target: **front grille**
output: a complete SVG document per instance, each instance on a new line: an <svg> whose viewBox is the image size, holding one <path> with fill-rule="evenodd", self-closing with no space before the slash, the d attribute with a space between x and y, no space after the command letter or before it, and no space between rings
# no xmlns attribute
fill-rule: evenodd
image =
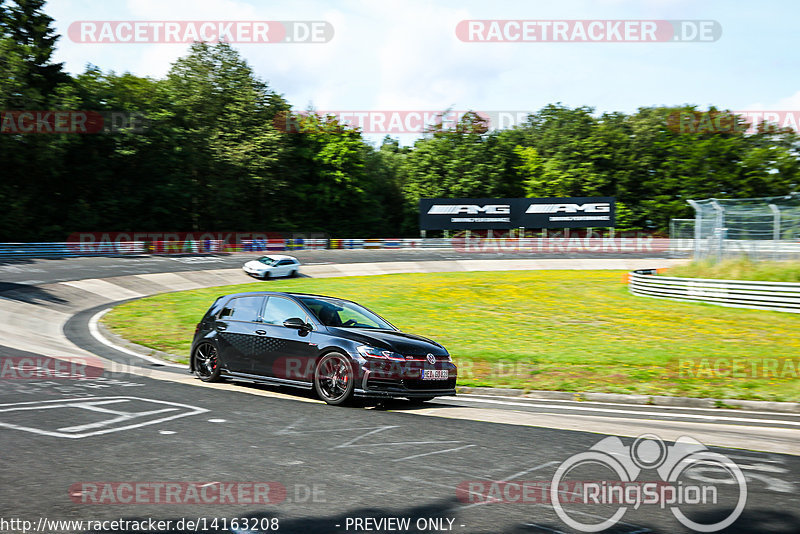
<svg viewBox="0 0 800 534"><path fill-rule="evenodd" d="M392 378L374 377L370 377L367 381L367 389L372 389L403 388L403 383L401 379Z"/></svg>
<svg viewBox="0 0 800 534"><path fill-rule="evenodd" d="M408 355L404 355L407 361L422 361L427 363L427 354L419 355ZM435 355L435 362L445 362L449 361L448 356L440 355Z"/></svg>
<svg viewBox="0 0 800 534"><path fill-rule="evenodd" d="M435 390L454 389L456 384L456 379L454 378L443 380L413 380L407 379L403 381L407 389L412 390Z"/></svg>

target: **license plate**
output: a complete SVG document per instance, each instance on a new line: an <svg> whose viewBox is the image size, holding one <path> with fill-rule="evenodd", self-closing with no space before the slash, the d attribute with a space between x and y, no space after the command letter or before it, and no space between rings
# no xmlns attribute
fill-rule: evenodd
<svg viewBox="0 0 800 534"><path fill-rule="evenodd" d="M448 378L448 370L423 370L422 380L443 380Z"/></svg>

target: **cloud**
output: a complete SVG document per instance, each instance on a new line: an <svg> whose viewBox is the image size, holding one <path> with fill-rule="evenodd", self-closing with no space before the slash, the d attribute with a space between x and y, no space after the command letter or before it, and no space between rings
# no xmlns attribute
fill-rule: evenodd
<svg viewBox="0 0 800 534"><path fill-rule="evenodd" d="M781 111L800 110L800 90L791 95L777 100L772 103L757 102L750 105L743 109L757 111Z"/></svg>
<svg viewBox="0 0 800 534"><path fill-rule="evenodd" d="M762 98L752 109L800 109L800 85L791 43L796 31L790 18L781 15L781 7L731 7L725 2L710 0L701 6L689 0L562 0L555 2L460 0L340 0L334 3L320 0L128 0L124 2L99 2L87 0L51 0L46 7L62 36L55 61L65 61L70 72L80 72L89 61L104 70L129 71L141 76L164 77L172 62L187 53L189 44L95 45L70 42L65 32L74 20L207 20L328 21L334 28L334 38L326 44L233 44L255 71L298 110L311 106L324 111L419 110L535 111L552 102L596 107L598 111L633 111L640 106L699 102L725 106ZM459 41L454 32L459 21L474 19L701 19L718 17L726 30L719 42L703 44L567 43L471 43Z"/></svg>

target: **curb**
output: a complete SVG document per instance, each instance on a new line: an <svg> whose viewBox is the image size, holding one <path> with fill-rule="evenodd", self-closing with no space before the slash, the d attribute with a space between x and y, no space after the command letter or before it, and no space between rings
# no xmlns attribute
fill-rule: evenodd
<svg viewBox="0 0 800 534"><path fill-rule="evenodd" d="M169 364L174 365L180 365L189 368L189 364L183 364L177 360L178 356L171 353L164 352L141 345L128 340L114 333L100 321L98 321L98 332L112 344L148 357L160 359Z"/></svg>
<svg viewBox="0 0 800 534"><path fill-rule="evenodd" d="M800 403L733 399L723 399L620 394L589 392L571 392L538 390L530 391L516 389L500 388L459 386L456 393L463 394L519 397L531 399L605 403L610 404L626 404L691 408L760 411L795 414L800 412Z"/></svg>

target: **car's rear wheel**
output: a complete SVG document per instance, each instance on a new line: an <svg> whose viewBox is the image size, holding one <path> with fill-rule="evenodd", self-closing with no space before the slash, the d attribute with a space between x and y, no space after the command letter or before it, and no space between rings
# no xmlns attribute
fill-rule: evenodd
<svg viewBox="0 0 800 534"><path fill-rule="evenodd" d="M296 277L297 275L297 270L294 270L290 272L289 277L292 278Z"/></svg>
<svg viewBox="0 0 800 534"><path fill-rule="evenodd" d="M353 368L348 357L338 352L332 352L323 356L317 364L314 376L314 386L319 397L329 405L346 405L352 401L355 384Z"/></svg>
<svg viewBox="0 0 800 534"><path fill-rule="evenodd" d="M193 360L193 368L196 376L205 382L212 382L219 381L221 368L218 356L217 348L210 342L201 342L194 351Z"/></svg>

